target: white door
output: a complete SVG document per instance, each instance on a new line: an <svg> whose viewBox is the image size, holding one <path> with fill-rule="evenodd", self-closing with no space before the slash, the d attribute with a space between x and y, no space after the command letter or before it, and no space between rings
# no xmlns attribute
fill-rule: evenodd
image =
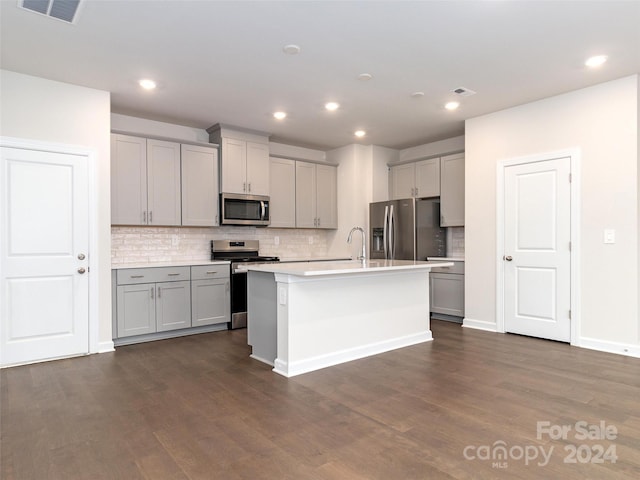
<svg viewBox="0 0 640 480"><path fill-rule="evenodd" d="M0 330L0 364L9 365L88 353L89 344L88 283L88 178L87 157L75 155L1 147L1 201L0 224L2 228L0 263L1 267L0 290L1 313Z"/></svg>
<svg viewBox="0 0 640 480"><path fill-rule="evenodd" d="M505 167L504 224L505 228L504 273L504 299L505 330L509 332L568 342L571 340L570 316L570 230L570 157Z"/></svg>

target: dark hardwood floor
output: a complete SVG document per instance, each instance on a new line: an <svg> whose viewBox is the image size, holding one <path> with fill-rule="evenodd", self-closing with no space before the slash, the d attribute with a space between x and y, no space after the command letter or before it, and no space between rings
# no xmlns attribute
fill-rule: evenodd
<svg viewBox="0 0 640 480"><path fill-rule="evenodd" d="M1 371L1 479L14 479L395 479L455 479L532 478L595 479L640 478L640 359L595 352L549 341L463 329L457 324L433 321L434 342L414 346L288 379L271 372L269 367L247 357L246 330L213 333L117 348L117 352L6 369ZM581 439L582 426L584 421L593 437L606 432L609 438ZM552 440L547 432L558 433L563 424L571 427L563 438ZM503 451L498 447L507 447L504 458L484 459ZM547 422L547 428L538 435L536 422ZM608 432L596 431L603 421Z"/></svg>

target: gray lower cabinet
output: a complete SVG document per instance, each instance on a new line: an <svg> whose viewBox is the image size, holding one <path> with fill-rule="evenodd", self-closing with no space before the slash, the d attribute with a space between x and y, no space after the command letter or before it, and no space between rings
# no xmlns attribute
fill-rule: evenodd
<svg viewBox="0 0 640 480"><path fill-rule="evenodd" d="M191 287L191 324L193 327L226 323L230 321L230 288L229 265L220 265L218 266L191 266L191 273L192 278Z"/></svg>
<svg viewBox="0 0 640 480"><path fill-rule="evenodd" d="M114 338L142 337L125 341L128 343L166 338L162 333L180 329L179 335L188 334L191 327L206 327L192 330L196 333L223 329L217 325L230 322L230 269L228 264L168 267L128 268L115 270L113 278L115 319Z"/></svg>
<svg viewBox="0 0 640 480"><path fill-rule="evenodd" d="M454 266L450 267L446 267L434 268L430 274L430 310L434 318L438 318L460 322L464 316L464 262L454 262Z"/></svg>

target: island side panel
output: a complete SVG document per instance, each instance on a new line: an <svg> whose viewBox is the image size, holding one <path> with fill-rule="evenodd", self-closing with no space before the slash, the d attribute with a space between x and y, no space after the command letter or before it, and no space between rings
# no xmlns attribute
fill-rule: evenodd
<svg viewBox="0 0 640 480"><path fill-rule="evenodd" d="M358 274L309 277L276 274L280 300L286 295L286 305L278 304L278 353L274 371L287 377L386 351L431 340L429 317L429 271L425 269ZM280 289L285 289L287 294L281 294Z"/></svg>
<svg viewBox="0 0 640 480"><path fill-rule="evenodd" d="M249 271L247 281L248 314L247 321L247 340L252 349L251 357L273 366L277 355L277 309L276 286L274 274L269 272L263 272Z"/></svg>

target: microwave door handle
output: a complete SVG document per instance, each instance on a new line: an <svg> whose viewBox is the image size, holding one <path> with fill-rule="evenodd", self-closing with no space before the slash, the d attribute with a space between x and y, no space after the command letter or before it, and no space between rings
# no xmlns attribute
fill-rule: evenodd
<svg viewBox="0 0 640 480"><path fill-rule="evenodd" d="M265 201L260 201L261 207L261 220L265 221L266 210L265 205Z"/></svg>
<svg viewBox="0 0 640 480"><path fill-rule="evenodd" d="M388 238L388 223L389 217L388 213L389 207L385 205L385 215L383 227L383 240L384 258L388 260L388 250L387 246Z"/></svg>

